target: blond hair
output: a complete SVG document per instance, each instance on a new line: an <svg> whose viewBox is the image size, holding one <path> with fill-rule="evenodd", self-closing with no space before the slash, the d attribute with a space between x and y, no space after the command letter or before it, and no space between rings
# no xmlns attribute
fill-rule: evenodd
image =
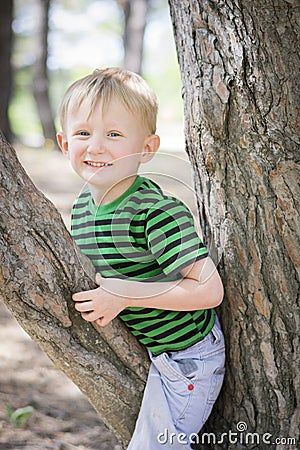
<svg viewBox="0 0 300 450"><path fill-rule="evenodd" d="M156 126L157 112L158 108L156 95L142 77L133 72L119 68L107 68L101 70L97 69L93 73L78 80L69 87L64 96L59 111L60 123L63 131L65 130L67 121L68 114L78 110L83 101L87 101L92 113L96 105L101 101L103 112L113 98L121 101L126 108L140 119L146 130L150 134L155 134L156 130Z"/></svg>

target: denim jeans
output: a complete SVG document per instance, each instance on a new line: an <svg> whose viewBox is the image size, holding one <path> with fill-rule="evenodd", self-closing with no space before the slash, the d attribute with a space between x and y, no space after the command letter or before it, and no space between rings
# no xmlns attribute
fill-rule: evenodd
<svg viewBox="0 0 300 450"><path fill-rule="evenodd" d="M225 350L224 339L217 316L216 321L211 332L202 340L187 349L170 353L165 353L155 356L149 352L152 361L145 390L140 412L136 424L135 430L127 450L190 450L193 440L208 418L222 386L224 376Z"/></svg>

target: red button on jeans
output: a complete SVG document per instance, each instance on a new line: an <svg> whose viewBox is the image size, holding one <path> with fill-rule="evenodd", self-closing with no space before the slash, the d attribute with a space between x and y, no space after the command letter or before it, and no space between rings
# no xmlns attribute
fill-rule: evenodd
<svg viewBox="0 0 300 450"><path fill-rule="evenodd" d="M194 389L194 385L193 384L189 384L188 386L188 390L193 390Z"/></svg>

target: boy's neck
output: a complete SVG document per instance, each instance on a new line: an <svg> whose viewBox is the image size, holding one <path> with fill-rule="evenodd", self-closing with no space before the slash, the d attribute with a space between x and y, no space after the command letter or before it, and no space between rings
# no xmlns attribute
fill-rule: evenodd
<svg viewBox="0 0 300 450"><path fill-rule="evenodd" d="M102 190L97 187L93 185L88 184L91 193L96 206L101 206L106 205L111 203L117 199L130 188L137 178L137 174L136 174L121 181L112 187L108 190Z"/></svg>

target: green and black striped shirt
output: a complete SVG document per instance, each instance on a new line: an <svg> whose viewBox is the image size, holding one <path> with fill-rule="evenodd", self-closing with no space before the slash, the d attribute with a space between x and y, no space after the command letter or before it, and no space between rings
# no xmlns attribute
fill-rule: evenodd
<svg viewBox="0 0 300 450"><path fill-rule="evenodd" d="M71 233L82 252L89 257L98 272L104 277L113 277L146 282L157 281L164 282L182 278L180 270L207 256L207 251L195 230L193 218L188 208L178 199L165 195L157 184L146 178L137 175L136 180L124 194L110 204L95 206L90 191L84 191L77 199L72 210ZM177 351L191 346L207 335L214 325L215 314L213 309L190 311L175 311L138 307L131 307L123 310L119 316L140 342L156 355L166 351Z"/></svg>

